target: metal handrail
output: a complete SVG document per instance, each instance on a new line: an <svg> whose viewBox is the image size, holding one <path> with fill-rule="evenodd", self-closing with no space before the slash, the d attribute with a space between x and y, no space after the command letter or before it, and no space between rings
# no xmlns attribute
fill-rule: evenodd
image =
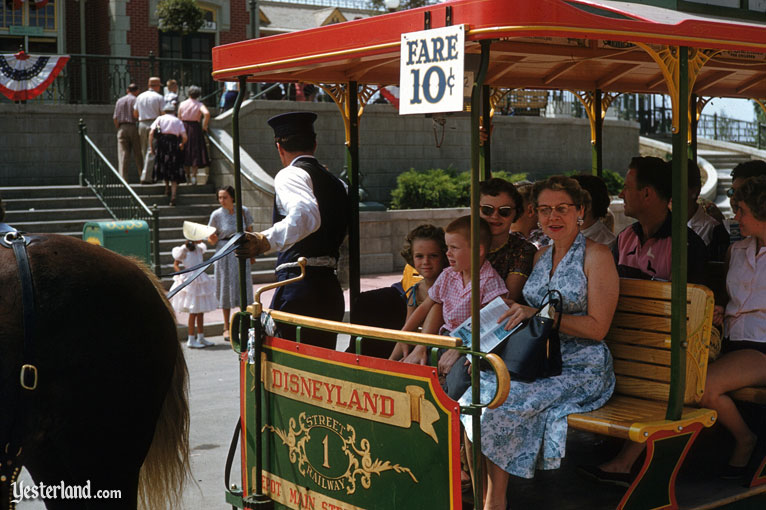
<svg viewBox="0 0 766 510"><path fill-rule="evenodd" d="M149 207L145 203L118 172L87 134L87 127L81 118L79 124L79 129L81 141L81 161L80 186L86 185L91 189L107 211L116 220L124 220L133 219L147 221L151 227L152 237L152 257L154 273L160 275L159 220L159 212L156 205Z"/></svg>

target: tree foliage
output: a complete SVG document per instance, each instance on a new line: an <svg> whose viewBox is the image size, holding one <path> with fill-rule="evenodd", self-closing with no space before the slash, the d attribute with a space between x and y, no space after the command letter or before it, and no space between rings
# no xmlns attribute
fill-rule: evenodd
<svg viewBox="0 0 766 510"><path fill-rule="evenodd" d="M177 32L185 35L197 32L202 26L204 22L204 13L197 5L195 0L162 0L158 3L156 11L159 21L159 28L164 32Z"/></svg>

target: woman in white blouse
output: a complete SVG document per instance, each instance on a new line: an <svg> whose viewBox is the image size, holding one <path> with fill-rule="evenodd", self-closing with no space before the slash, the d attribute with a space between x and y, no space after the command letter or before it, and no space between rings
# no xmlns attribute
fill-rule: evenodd
<svg viewBox="0 0 766 510"><path fill-rule="evenodd" d="M732 199L732 207L736 212L735 218L740 224L741 233L745 238L731 245L727 254L728 270L726 281L727 292L730 299L724 311L723 307L715 307L714 323L724 326L724 340L721 357L709 366L706 384L701 405L718 411L718 421L734 436L735 446L722 477L734 479L743 477L748 474L748 465L757 442L757 436L746 424L728 393L737 389L750 386L766 386L766 176L748 178L736 191Z"/></svg>
<svg viewBox="0 0 766 510"><path fill-rule="evenodd" d="M183 148L187 141L187 135L183 122L174 115L175 105L171 103L166 103L163 108L164 114L154 120L151 126L149 136L149 146L152 154L156 153L152 176L153 183L163 179L165 183L165 196L170 195L170 205L175 207L177 187L179 182L186 182L183 166L184 153ZM152 142L156 140L156 147Z"/></svg>

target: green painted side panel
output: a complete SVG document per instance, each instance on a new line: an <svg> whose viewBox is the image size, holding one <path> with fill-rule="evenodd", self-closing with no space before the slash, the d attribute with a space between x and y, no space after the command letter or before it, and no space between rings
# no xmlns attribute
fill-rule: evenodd
<svg viewBox="0 0 766 510"><path fill-rule="evenodd" d="M264 383L262 393L263 491L277 503L276 508L340 510L384 508L399 509L461 509L459 483L459 446L458 405L443 394L433 368L403 364L321 349L268 337L263 356ZM255 423L253 365L249 365L245 356L242 361L243 435L245 455L243 467L245 496L252 494L255 483Z"/></svg>

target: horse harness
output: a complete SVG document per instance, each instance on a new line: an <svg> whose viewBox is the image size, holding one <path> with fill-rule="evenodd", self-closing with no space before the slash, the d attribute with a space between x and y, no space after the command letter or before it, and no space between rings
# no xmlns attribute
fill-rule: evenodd
<svg viewBox="0 0 766 510"><path fill-rule="evenodd" d="M32 240L18 231L0 234L0 246L12 249L16 259L21 286L23 317L23 356L19 374L19 385L12 384L7 390L4 406L8 411L9 419L3 422L0 431L0 486L7 486L10 490L10 484L14 483L21 469L20 457L22 452L22 444L28 399L37 387L38 379L37 367L34 363L34 354L33 343L36 309L34 288L26 246ZM12 500L8 508L15 508Z"/></svg>

